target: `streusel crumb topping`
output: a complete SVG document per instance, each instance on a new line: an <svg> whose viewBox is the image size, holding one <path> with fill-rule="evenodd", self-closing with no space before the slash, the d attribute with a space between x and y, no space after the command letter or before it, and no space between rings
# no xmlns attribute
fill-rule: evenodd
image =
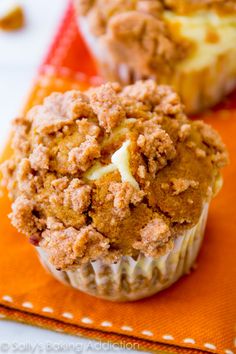
<svg viewBox="0 0 236 354"><path fill-rule="evenodd" d="M21 232L27 235L31 243L42 247L48 254L52 263L59 269L68 269L82 263L101 258L111 263L123 255L137 256L140 252L150 256L158 256L173 246L173 240L185 229L191 228L198 222L204 203L211 199L215 182L219 175L219 171L228 161L227 152L218 134L209 126L199 121L189 121L185 115L179 97L167 86L159 86L152 80L144 82L140 81L133 85L122 88L117 84L108 83L83 93L78 91L55 93L45 99L44 103L31 109L27 115L16 119L13 124L12 157L2 165L3 180L13 201L11 216L12 224Z"/></svg>
<svg viewBox="0 0 236 354"><path fill-rule="evenodd" d="M124 63L135 76L130 80L134 81L137 73L143 75L137 77L142 78L155 77L158 82L165 83L171 82L171 78L178 64L195 53L197 45L195 40L188 38L188 34L184 35L180 30L181 26L177 25L172 25L167 21L166 14L187 15L203 11L215 12L220 15L236 13L236 4L234 0L138 0L131 1L123 0L114 0L110 1L104 0L75 0L75 6L79 16L82 33L90 32L90 35L95 37L99 48L98 58L102 52L103 62L105 57L109 58L108 62L115 64L119 63L119 76L123 78L122 69ZM209 27L206 37L206 41L213 42L218 42L219 38L216 32Z"/></svg>
<svg viewBox="0 0 236 354"><path fill-rule="evenodd" d="M103 0L91 1L75 0L76 8L80 16L86 16L89 25L89 29L93 35L97 37L101 45L103 55L108 51L115 61L122 63L130 63L131 66L141 70L144 74L149 75L157 69L163 75L170 74L175 63L185 57L192 47L192 43L184 38L178 38L168 26L163 16L163 12L165 8L163 1L157 0L145 0L126 1L122 0L110 1Z"/></svg>

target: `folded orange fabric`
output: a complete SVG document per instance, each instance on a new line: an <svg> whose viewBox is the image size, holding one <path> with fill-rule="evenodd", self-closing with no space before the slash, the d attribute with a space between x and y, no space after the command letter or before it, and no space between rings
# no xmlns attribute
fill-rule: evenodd
<svg viewBox="0 0 236 354"><path fill-rule="evenodd" d="M23 235L18 234L10 224L7 215L10 211L10 204L5 191L0 199L1 220L0 229L0 316L65 332L118 343L124 346L129 343L137 346L142 349L173 353L204 353L208 352L230 354L235 352L236 308L236 268L235 264L236 232L235 213L236 191L235 185L236 171L236 93L229 100L203 118L215 127L221 134L228 148L232 162L224 172L224 188L212 204L208 221L204 243L198 259L198 266L191 274L184 277L172 287L148 299L131 303L112 303L94 298L62 285L48 274L40 265L35 251ZM31 95L25 109L42 101L44 97L53 91L63 91L74 88L84 89L100 80L96 75L95 67L77 31L72 7L70 7L50 52L40 70ZM9 144L3 153L2 160L9 156L11 152Z"/></svg>

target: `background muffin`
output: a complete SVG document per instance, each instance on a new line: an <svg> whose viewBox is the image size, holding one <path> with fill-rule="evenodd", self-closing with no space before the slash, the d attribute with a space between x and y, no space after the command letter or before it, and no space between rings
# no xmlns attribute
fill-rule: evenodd
<svg viewBox="0 0 236 354"><path fill-rule="evenodd" d="M223 1L205 0L196 2L191 0L187 1L158 0L112 1L99 0L95 1L75 0L76 8L80 17L78 23L85 40L97 61L103 75L107 80L117 80L125 84L141 79L154 78L158 83L171 84L180 95L186 107L187 112L194 113L215 104L236 87L236 49L234 44L236 40L236 6L234 1Z"/></svg>
<svg viewBox="0 0 236 354"><path fill-rule="evenodd" d="M122 88L117 84L108 83L86 92L71 91L64 94L54 93L44 101L43 105L34 107L26 116L15 120L13 130L13 157L3 164L4 181L13 200L11 218L14 226L29 237L30 242L36 245L44 263L54 275L75 287L94 295L114 300L132 300L150 295L168 286L189 270L196 257L203 235L209 202L219 186L219 170L227 163L227 152L217 133L201 121L189 121L185 115L178 96L168 86L159 86L153 81L146 81Z"/></svg>

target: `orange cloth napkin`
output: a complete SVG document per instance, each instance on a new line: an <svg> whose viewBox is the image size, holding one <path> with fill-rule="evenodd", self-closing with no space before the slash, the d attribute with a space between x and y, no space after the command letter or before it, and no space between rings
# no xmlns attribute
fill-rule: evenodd
<svg viewBox="0 0 236 354"><path fill-rule="evenodd" d="M206 114L204 119L215 127L221 134L230 152L231 164L224 171L224 188L211 205L204 243L198 259L198 268L170 288L148 299L131 303L113 303L97 299L65 286L46 273L39 263L34 249L23 235L18 234L10 224L7 215L10 211L10 203L5 192L0 199L1 220L0 229L0 316L60 331L118 343L124 346L128 343L136 348L172 353L204 353L208 352L230 354L235 352L236 298L236 270L235 261L236 239L235 207L236 201L236 108L236 95L233 96L213 113ZM26 106L26 110L31 106L42 101L44 97L52 91L63 91L73 88L85 88L99 81L94 65L78 33L72 8L71 6L68 10L58 35L45 61L40 70L31 95ZM8 145L2 156L3 161L11 153Z"/></svg>

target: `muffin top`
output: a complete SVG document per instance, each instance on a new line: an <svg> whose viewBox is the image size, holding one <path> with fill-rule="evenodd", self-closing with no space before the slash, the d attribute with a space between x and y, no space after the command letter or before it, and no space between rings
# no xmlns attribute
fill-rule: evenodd
<svg viewBox="0 0 236 354"><path fill-rule="evenodd" d="M99 43L102 48L100 51L104 57L107 51L112 56L114 60L127 63L140 70L148 75L158 69L160 75L166 75L170 74L175 63L184 58L192 47L191 43L178 34L172 32L168 27L163 17L164 9L163 3L157 0L147 1L134 1L118 0L114 1L98 0L93 2L81 0L76 0L75 5L79 15L85 16L88 23L90 32L95 36L99 38ZM132 51L132 56L129 55ZM83 25L81 20L81 27Z"/></svg>
<svg viewBox="0 0 236 354"><path fill-rule="evenodd" d="M133 73L140 73L139 78L156 77L159 83L169 83L177 67L188 58L194 58L198 53L199 45L204 46L210 43L210 49L215 46L219 52L217 44L223 49L228 42L227 38L229 34L218 30L228 28L234 34L236 19L236 2L231 0L146 0L136 0L132 1L122 0L114 0L110 1L104 0L89 1L83 0L75 0L75 5L80 17L80 26L86 37L88 32L97 38L97 45L99 43L98 56L102 56L102 62L106 58L114 63L127 64ZM196 32L196 24L200 30ZM93 48L95 43L91 41Z"/></svg>
<svg viewBox="0 0 236 354"><path fill-rule="evenodd" d="M12 223L18 230L29 237L30 242L43 248L48 254L52 263L59 269L68 269L85 262L102 258L108 262L117 261L122 255L137 256L140 252L148 256L157 256L172 247L174 238L181 234L183 230L193 227L198 221L204 205L211 199L220 170L227 162L227 152L218 134L209 126L200 121L191 121L187 119L178 96L167 86L158 86L154 81L148 80L122 88L117 83L108 83L85 92L71 91L64 93L54 93L43 101L44 103L31 109L26 116L14 120L12 141L13 153L11 158L2 165L3 180L13 201L11 217Z"/></svg>

